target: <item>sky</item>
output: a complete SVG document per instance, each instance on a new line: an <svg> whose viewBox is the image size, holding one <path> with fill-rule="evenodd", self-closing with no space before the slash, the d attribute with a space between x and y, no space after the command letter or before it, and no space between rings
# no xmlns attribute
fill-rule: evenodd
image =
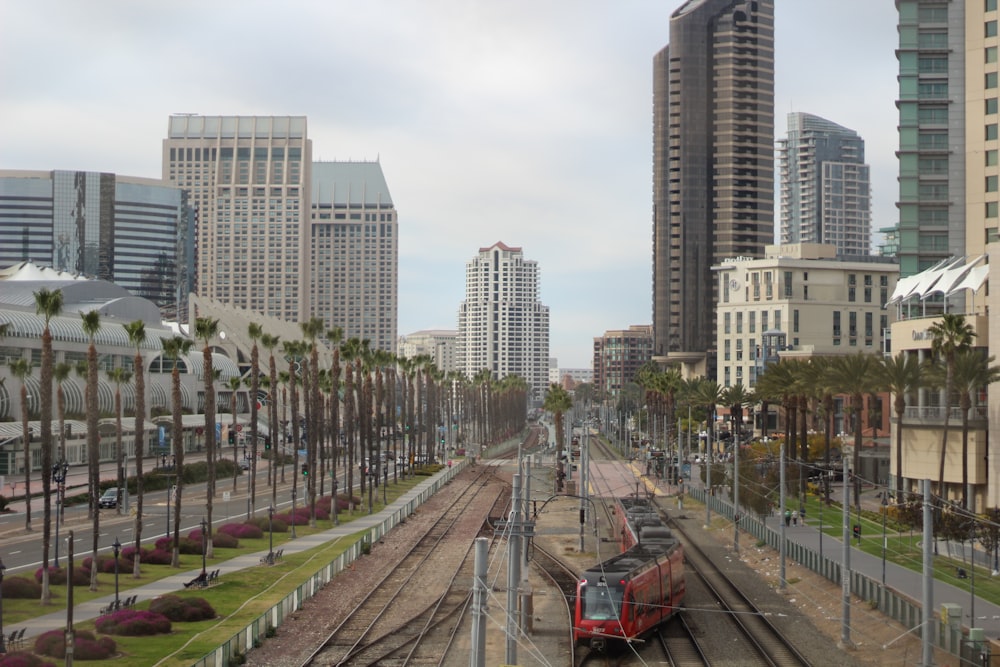
<svg viewBox="0 0 1000 667"><path fill-rule="evenodd" d="M591 367L593 339L608 330L651 323L652 183L652 58L669 40L669 16L683 0L213 0L154 2L127 0L10 0L0 3L0 169L107 171L130 176L161 177L161 149L170 114L235 115L306 115L315 160L379 160L399 217L399 334L426 329L456 329L466 263L498 241L523 249L525 258L540 264L540 300L550 308L550 353L563 369ZM873 229L896 224L897 14L890 0L775 0L775 135L785 137L789 111L814 113L859 132L873 176Z"/></svg>

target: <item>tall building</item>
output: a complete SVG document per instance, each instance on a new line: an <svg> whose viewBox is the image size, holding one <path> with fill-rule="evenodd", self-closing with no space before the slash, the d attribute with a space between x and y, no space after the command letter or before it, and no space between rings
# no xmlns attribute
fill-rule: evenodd
<svg viewBox="0 0 1000 667"><path fill-rule="evenodd" d="M839 255L871 255L871 203L869 166L864 163L864 141L856 132L825 119L808 113L794 112L788 115L787 137L779 141L781 244L806 243L834 245Z"/></svg>
<svg viewBox="0 0 1000 667"><path fill-rule="evenodd" d="M766 364L779 358L797 358L886 352L890 314L886 308L898 280L898 267L893 258L875 256L853 257L837 256L835 246L815 244L791 244L767 247L765 258L738 258L729 260L714 268L721 296L717 309L720 325L717 336L719 384L726 388L738 384L752 388Z"/></svg>
<svg viewBox="0 0 1000 667"><path fill-rule="evenodd" d="M311 314L323 320L327 327L342 327L345 338L369 339L372 348L395 353L397 341L398 289L398 219L380 164L376 162L346 162L315 162L312 168L309 292L311 303Z"/></svg>
<svg viewBox="0 0 1000 667"><path fill-rule="evenodd" d="M627 383L633 382L640 368L652 359L653 341L653 329L651 325L632 325L626 330L608 330L602 336L593 338L593 379L595 391L598 396L610 398L618 396Z"/></svg>
<svg viewBox="0 0 1000 667"><path fill-rule="evenodd" d="M670 43L654 57L653 90L654 125L653 148L653 307L654 353L660 363L680 362L684 373L714 375L715 305L719 298L710 268L728 257L761 257L766 244L773 243L774 63L773 0L688 0L672 14L669 25Z"/></svg>
<svg viewBox="0 0 1000 667"><path fill-rule="evenodd" d="M404 336L400 336L397 354L410 359L420 355L428 355L439 370L447 372L458 370L456 359L457 330L422 330Z"/></svg>
<svg viewBox="0 0 1000 667"><path fill-rule="evenodd" d="M525 259L521 248L514 248L499 242L489 247L480 248L477 256L467 263L465 298L459 307L457 358L458 368L470 378L483 369L488 369L496 380L514 374L524 379L531 388L530 403L537 405L543 400L548 385L549 353L549 308L539 301L539 276L537 262Z"/></svg>
<svg viewBox="0 0 1000 667"><path fill-rule="evenodd" d="M174 314L179 300L186 299L186 290L193 273L189 246L185 243L193 228L193 214L181 189L158 180L123 176L110 173L70 171L22 171L0 170L0 269L26 261L115 283L134 295L153 301L167 318Z"/></svg>
<svg viewBox="0 0 1000 667"><path fill-rule="evenodd" d="M916 0L898 0L899 22L899 97L897 104L899 111L899 241L897 253L902 277L919 273L950 257L981 253L987 240L996 238L999 218L997 178L1000 172L997 138L998 56L996 2L931 2Z"/></svg>
<svg viewBox="0 0 1000 667"><path fill-rule="evenodd" d="M196 241L197 265L196 293L200 296L297 323L308 318L310 266L308 262L311 150L304 116L220 116L174 115L169 118L167 138L163 142L162 166L164 179L188 191L198 216Z"/></svg>

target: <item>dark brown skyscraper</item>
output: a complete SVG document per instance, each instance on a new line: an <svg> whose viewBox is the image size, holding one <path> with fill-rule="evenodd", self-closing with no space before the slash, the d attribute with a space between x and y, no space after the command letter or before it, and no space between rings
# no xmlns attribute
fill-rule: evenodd
<svg viewBox="0 0 1000 667"><path fill-rule="evenodd" d="M653 303L654 353L660 361L685 363L687 373L714 376L715 306L718 299L710 267L730 257L763 257L764 246L773 242L774 174L774 97L773 0L688 0L670 16L670 43L654 57L654 184Z"/></svg>

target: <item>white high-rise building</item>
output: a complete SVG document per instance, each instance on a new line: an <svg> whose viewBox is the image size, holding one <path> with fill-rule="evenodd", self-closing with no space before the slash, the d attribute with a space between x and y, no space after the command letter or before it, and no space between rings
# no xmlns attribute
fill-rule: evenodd
<svg viewBox="0 0 1000 667"><path fill-rule="evenodd" d="M397 354L410 359L420 355L428 355L439 370L446 372L458 370L456 363L456 350L457 332L453 330L422 330L404 336L400 336L397 348Z"/></svg>
<svg viewBox="0 0 1000 667"><path fill-rule="evenodd" d="M189 191L191 204L197 209L196 293L228 305L244 308L289 321L305 321L308 311L309 264L307 253L309 230L311 148L305 116L204 116L189 114L170 116L162 157L163 180Z"/></svg>
<svg viewBox="0 0 1000 667"><path fill-rule="evenodd" d="M311 315L322 319L327 328L342 327L344 338L368 339L374 349L395 353L397 341L398 283L398 224L397 215L379 162L339 161L335 162L317 162L312 165L312 202L310 241L310 281Z"/></svg>
<svg viewBox="0 0 1000 667"><path fill-rule="evenodd" d="M470 377L487 368L495 379L517 374L531 386L530 404L540 404L548 385L549 353L549 309L539 301L539 279L537 262L524 259L522 248L514 248L499 242L489 247L480 248L478 255L466 264L466 296L459 308L457 358L458 368Z"/></svg>

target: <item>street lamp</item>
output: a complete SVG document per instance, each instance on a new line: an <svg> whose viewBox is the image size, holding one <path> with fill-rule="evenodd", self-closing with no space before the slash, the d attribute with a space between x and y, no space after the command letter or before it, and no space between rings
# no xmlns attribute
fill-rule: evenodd
<svg viewBox="0 0 1000 667"><path fill-rule="evenodd" d="M206 567L207 535L207 522L204 517L201 521L202 552L202 577L206 576L207 572Z"/></svg>
<svg viewBox="0 0 1000 667"><path fill-rule="evenodd" d="M119 606L119 558L122 546L117 536L112 546L113 554L115 562L115 599L114 608L117 610Z"/></svg>
<svg viewBox="0 0 1000 667"><path fill-rule="evenodd" d="M2 605L2 585L4 572L6 568L1 559L0 560L0 654L6 654L6 649L3 632Z"/></svg>
<svg viewBox="0 0 1000 667"><path fill-rule="evenodd" d="M62 502L65 481L68 469L68 463L64 462L53 464L51 473L52 482L56 484L56 508L54 562L55 567L59 568L59 531Z"/></svg>
<svg viewBox="0 0 1000 667"><path fill-rule="evenodd" d="M291 522L291 538L294 539L296 538L296 531L295 527L296 521L296 507L297 491L293 488L291 492L292 505Z"/></svg>

